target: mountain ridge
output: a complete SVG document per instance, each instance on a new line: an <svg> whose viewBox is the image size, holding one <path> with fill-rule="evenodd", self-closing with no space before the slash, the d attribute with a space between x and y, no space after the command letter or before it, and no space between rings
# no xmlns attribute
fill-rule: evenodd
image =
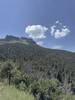
<svg viewBox="0 0 75 100"><path fill-rule="evenodd" d="M24 37L19 37L11 35L7 35L3 38L0 38L0 42L4 41L8 41L8 42L17 40L15 41L24 41L24 40L28 42L31 42L45 49L50 49L54 51L59 51L57 52L61 51L66 52L75 53L75 52L67 50L60 49L62 50L58 49L55 49L43 47L37 44L33 39Z"/></svg>

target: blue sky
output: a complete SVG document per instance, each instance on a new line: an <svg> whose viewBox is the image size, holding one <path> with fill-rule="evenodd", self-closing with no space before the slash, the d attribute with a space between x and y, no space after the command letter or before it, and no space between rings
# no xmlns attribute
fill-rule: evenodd
<svg viewBox="0 0 75 100"><path fill-rule="evenodd" d="M75 51L75 32L75 0L0 0L0 37L3 37L8 34L13 35L19 36L19 37L23 36L26 37L30 37L40 45L44 46L45 47L57 49L63 49L68 50ZM52 31L53 29L53 33Z"/></svg>

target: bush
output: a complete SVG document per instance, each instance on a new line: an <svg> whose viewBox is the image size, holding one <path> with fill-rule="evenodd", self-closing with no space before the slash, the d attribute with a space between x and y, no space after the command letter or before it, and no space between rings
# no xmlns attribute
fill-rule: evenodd
<svg viewBox="0 0 75 100"><path fill-rule="evenodd" d="M22 81L19 85L19 89L23 91L27 90L27 88L24 82Z"/></svg>
<svg viewBox="0 0 75 100"><path fill-rule="evenodd" d="M55 100L59 97L60 97L60 96L62 92L62 90L61 90L59 82L55 79L50 79L52 80L41 80L35 81L32 83L30 88L33 95L36 97L38 96L39 98L39 100L52 100L50 99Z"/></svg>

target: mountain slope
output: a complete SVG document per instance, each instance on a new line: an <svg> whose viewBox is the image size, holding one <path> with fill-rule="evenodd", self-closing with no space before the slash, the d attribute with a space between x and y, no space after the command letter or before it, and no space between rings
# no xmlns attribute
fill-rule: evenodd
<svg viewBox="0 0 75 100"><path fill-rule="evenodd" d="M19 66L22 71L35 78L53 78L53 77L58 79L58 80L62 82L66 79L66 80L71 81L75 80L75 53L70 52L62 50L58 50L48 49L38 46L32 39L22 38L17 38L12 36L8 36L4 39L1 39L0 42L0 61L3 62L9 59L10 59L15 62L16 62L18 66Z"/></svg>

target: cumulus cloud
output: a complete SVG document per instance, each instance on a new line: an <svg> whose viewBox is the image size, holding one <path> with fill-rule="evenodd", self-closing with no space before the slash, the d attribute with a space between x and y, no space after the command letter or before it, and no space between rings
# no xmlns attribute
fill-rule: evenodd
<svg viewBox="0 0 75 100"><path fill-rule="evenodd" d="M68 26L61 25L63 24L58 21L56 21L56 24L52 26L51 27L51 32L50 30L51 35L55 37L56 39L61 38L67 36L70 32L70 30L66 27Z"/></svg>
<svg viewBox="0 0 75 100"><path fill-rule="evenodd" d="M70 32L68 28L65 28L60 31L59 29L56 30L54 34L56 39L67 36L69 32Z"/></svg>
<svg viewBox="0 0 75 100"><path fill-rule="evenodd" d="M30 27L30 25L26 27L25 32L26 33L27 33L29 37L35 40L42 39L46 38L45 32L46 33L48 29L48 28L44 26L40 25L31 25Z"/></svg>

